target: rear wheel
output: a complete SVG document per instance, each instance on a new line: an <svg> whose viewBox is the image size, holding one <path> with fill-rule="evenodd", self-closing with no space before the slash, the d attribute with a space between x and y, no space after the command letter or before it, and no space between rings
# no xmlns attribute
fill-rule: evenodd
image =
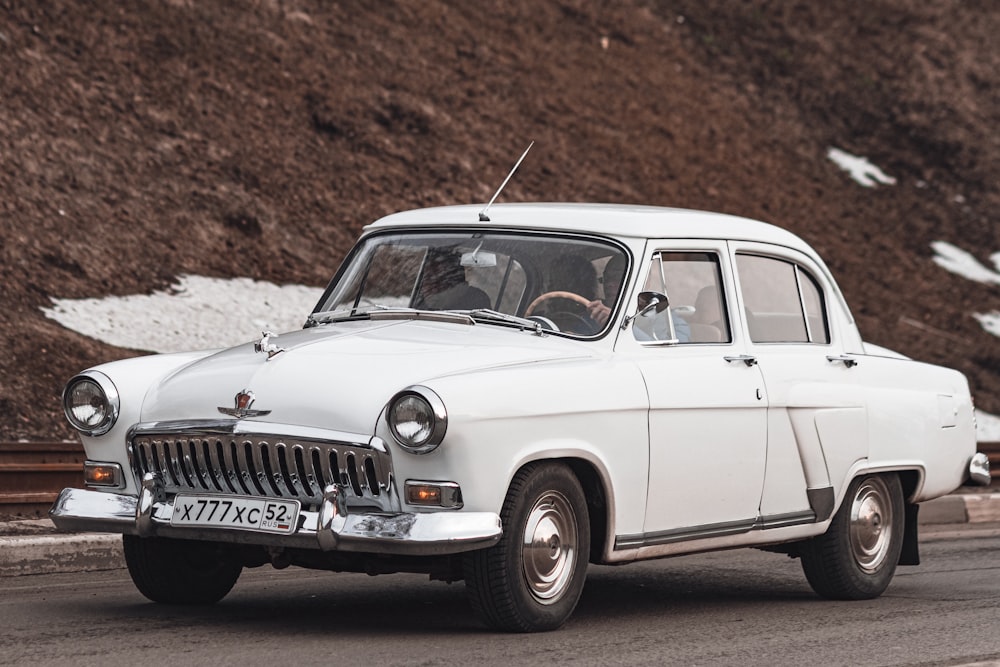
<svg viewBox="0 0 1000 667"><path fill-rule="evenodd" d="M904 511L901 485L897 474L863 476L853 480L841 505L826 533L807 541L800 550L803 570L812 588L821 596L833 599L851 600L876 598L883 593L890 583L899 560L903 541Z"/></svg>
<svg viewBox="0 0 1000 667"><path fill-rule="evenodd" d="M123 535L124 554L129 573L138 590L151 601L167 604L184 604L199 605L212 604L222 599L234 586L242 571L242 565L231 556L223 545L207 542L150 537L146 538Z"/></svg>
<svg viewBox="0 0 1000 667"><path fill-rule="evenodd" d="M515 475L501 511L503 536L495 547L466 554L464 561L465 579L471 605L489 627L508 631L525 632L552 630L561 626L573 612L582 592L590 547L590 532L586 501L579 481L566 465L555 463L540 463L526 466Z"/></svg>

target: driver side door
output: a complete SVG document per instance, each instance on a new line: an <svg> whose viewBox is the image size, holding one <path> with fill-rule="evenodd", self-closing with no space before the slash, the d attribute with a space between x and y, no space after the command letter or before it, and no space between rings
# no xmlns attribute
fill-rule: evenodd
<svg viewBox="0 0 1000 667"><path fill-rule="evenodd" d="M632 298L632 313L641 292L661 292L669 299L670 308L659 315L652 309L649 314L664 321L643 323L641 315L619 338L619 347L631 345L646 383L649 400L649 485L643 534L620 546L657 546L683 540L714 537L750 531L758 517L765 472L767 403L761 371L747 354L747 346L735 316L734 282L725 241L665 242L648 256Z"/></svg>

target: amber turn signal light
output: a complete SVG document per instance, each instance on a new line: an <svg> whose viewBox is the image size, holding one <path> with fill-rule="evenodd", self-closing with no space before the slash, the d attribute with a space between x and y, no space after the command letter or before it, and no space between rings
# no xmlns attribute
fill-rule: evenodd
<svg viewBox="0 0 1000 667"><path fill-rule="evenodd" d="M440 506L441 492L439 487L428 485L407 485L407 501L412 504Z"/></svg>
<svg viewBox="0 0 1000 667"><path fill-rule="evenodd" d="M459 508L463 505L460 487L455 482L432 482L407 480L405 486L407 503L413 505L429 506L449 508Z"/></svg>
<svg viewBox="0 0 1000 667"><path fill-rule="evenodd" d="M107 487L120 487L122 479L121 467L115 463L103 463L90 461L86 461L84 465L84 481L88 486Z"/></svg>

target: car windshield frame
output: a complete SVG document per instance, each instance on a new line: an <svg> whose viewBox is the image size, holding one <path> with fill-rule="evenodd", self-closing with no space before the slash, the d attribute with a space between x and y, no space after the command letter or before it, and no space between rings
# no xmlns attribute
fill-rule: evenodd
<svg viewBox="0 0 1000 667"><path fill-rule="evenodd" d="M525 329L582 340L600 340L614 327L635 262L627 245L613 238L590 234L468 227L422 227L377 230L363 235L348 254L308 319L307 326L348 319L370 318L372 312L390 310L402 313L449 312L467 314L478 323ZM604 272L622 274L614 294L604 295ZM457 284L433 291L446 280ZM550 296L535 303L544 293ZM596 319L590 313L600 311Z"/></svg>

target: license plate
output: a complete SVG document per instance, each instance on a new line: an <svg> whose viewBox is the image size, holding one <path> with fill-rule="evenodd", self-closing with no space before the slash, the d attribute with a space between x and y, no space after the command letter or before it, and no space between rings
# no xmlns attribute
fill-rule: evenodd
<svg viewBox="0 0 1000 667"><path fill-rule="evenodd" d="M282 500L267 498L252 498L236 496L207 495L203 496L189 495L176 495L174 502L174 507L170 522L173 526L192 526L252 530L272 533L289 534L296 530L300 503L296 500Z"/></svg>

